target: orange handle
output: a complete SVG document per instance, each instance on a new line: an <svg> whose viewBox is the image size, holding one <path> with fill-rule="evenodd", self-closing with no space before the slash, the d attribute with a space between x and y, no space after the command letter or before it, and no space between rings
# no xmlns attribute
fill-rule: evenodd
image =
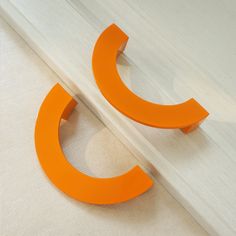
<svg viewBox="0 0 236 236"><path fill-rule="evenodd" d="M56 187L71 197L83 202L97 204L112 204L126 201L135 197L147 191L152 185L152 181L139 166L135 166L135 167L123 175L111 178L97 178L88 176L75 169L66 159L60 146L59 137L59 129L61 118L67 119L73 109L76 105L76 101L58 84L56 84L49 93L42 104L37 118L35 130L35 144L38 158L43 169L48 177Z"/></svg>
<svg viewBox="0 0 236 236"><path fill-rule="evenodd" d="M183 103L175 105L164 105L156 104L146 101L132 93L125 85L122 81L116 69L116 59L119 53L123 51L128 40L128 36L119 28L114 23L103 32L98 39L94 48L92 60L93 71L96 82L101 92L111 105L128 117L136 121L145 125L161 128L179 128L185 133L189 132L198 126L209 114L198 102L193 99L193 98Z"/></svg>

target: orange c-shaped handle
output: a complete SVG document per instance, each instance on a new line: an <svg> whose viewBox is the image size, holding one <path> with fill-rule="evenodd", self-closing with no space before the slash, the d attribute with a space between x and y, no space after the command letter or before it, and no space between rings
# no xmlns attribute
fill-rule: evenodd
<svg viewBox="0 0 236 236"><path fill-rule="evenodd" d="M209 114L199 103L192 98L183 103L174 105L165 105L155 104L144 100L136 95L128 89L122 81L116 69L116 58L124 49L128 40L128 36L116 25L112 24L102 32L95 45L93 53L92 62L93 71L96 82L101 92L111 105L128 117L142 124L154 127L163 128L179 128L185 133L189 132L198 126Z"/></svg>
<svg viewBox="0 0 236 236"><path fill-rule="evenodd" d="M43 169L48 177L55 186L71 197L83 202L97 204L112 204L126 201L135 197L143 193L151 187L153 182L148 176L140 167L136 166L132 169L123 175L111 178L97 178L88 176L75 169L66 159L60 145L59 138L59 129L61 118L66 119L76 105L76 101L58 84L56 84L49 93L42 104L37 118L35 130L35 144L38 158Z"/></svg>

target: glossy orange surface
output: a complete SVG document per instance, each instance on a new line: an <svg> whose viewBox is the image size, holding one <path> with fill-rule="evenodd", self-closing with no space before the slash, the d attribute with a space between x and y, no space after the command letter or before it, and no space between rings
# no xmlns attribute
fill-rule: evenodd
<svg viewBox="0 0 236 236"><path fill-rule="evenodd" d="M198 126L209 114L197 101L192 98L183 103L174 105L162 105L149 102L137 96L125 86L117 71L116 64L116 59L119 53L123 51L128 40L128 36L116 25L112 24L101 34L97 41L93 51L92 64L94 76L97 84L101 92L111 105L128 117L142 124L155 127L172 129L179 128L185 133L189 132Z"/></svg>
<svg viewBox="0 0 236 236"><path fill-rule="evenodd" d="M145 192L151 187L153 183L151 179L139 166L136 166L125 174L111 178L97 178L88 176L74 168L66 159L60 145L59 136L59 131L61 119L67 119L75 106L76 106L76 101L58 84L56 84L46 97L40 108L35 129L35 145L39 161L45 173L54 185L66 194L73 198L87 203L100 204L111 204L123 202L131 199Z"/></svg>

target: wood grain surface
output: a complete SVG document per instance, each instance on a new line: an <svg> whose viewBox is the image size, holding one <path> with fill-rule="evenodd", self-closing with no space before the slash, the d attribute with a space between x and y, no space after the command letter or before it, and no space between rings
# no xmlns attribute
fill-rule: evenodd
<svg viewBox="0 0 236 236"><path fill-rule="evenodd" d="M211 0L191 1L184 0L176 1L108 1L83 1L73 0L69 1L1 0L1 7L2 15L23 37L40 56L51 66L74 93L79 95L136 156L141 161L143 166L162 182L165 186L195 217L212 235L236 235L236 164L235 160L236 152L235 144L236 140L236 99L235 95L236 87L235 72L236 56L236 1L215 1ZM91 68L91 56L94 44L101 31L113 22L120 26L130 37L126 51L118 62L119 73L126 84L137 94L150 101L166 104L178 103L192 97L201 103L210 113L209 117L200 128L187 136L176 130L161 130L143 126L127 119L114 110L102 97L95 85Z"/></svg>
<svg viewBox="0 0 236 236"><path fill-rule="evenodd" d="M46 65L10 27L0 17L0 105L1 109L0 138L0 181L1 185L0 196L0 235L4 236L61 235L146 235L170 235L186 235L200 236L208 235L193 218L165 189L157 180L153 189L138 198L126 203L112 206L99 206L83 204L72 200L55 188L46 177L38 161L34 146L34 127L37 114L42 101L51 88L59 79L55 73ZM138 163L135 158L128 150L91 112L79 99L78 105L67 122L62 123L60 137L63 149L69 162L81 171L93 176L102 177L108 177L119 175Z"/></svg>

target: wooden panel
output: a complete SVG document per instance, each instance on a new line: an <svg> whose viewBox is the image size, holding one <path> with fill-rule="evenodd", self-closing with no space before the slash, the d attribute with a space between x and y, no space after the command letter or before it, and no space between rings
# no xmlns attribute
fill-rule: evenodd
<svg viewBox="0 0 236 236"><path fill-rule="evenodd" d="M204 231L184 208L158 183L147 193L132 201L122 204L111 206L102 206L89 205L74 201L57 190L49 181L42 170L37 158L34 146L34 127L39 107L43 99L50 89L59 79L10 27L0 19L0 43L1 47L0 66L1 79L0 84L1 124L0 141L1 145L0 152L0 177L1 183L0 206L0 234L9 236L22 235L86 235L146 235L148 230L149 234L169 235L174 231L176 235L191 235L195 236L202 235L207 235ZM60 139L68 161L81 171L93 176L108 177L120 174L128 170L134 165L138 164L134 157L127 149L91 112L79 99L78 105L68 120L61 127Z"/></svg>
<svg viewBox="0 0 236 236"><path fill-rule="evenodd" d="M60 76L63 81L77 94L85 101L119 138L124 142L143 164L155 176L160 175L161 181L174 195L196 218L208 231L215 235L235 235L236 229L236 168L235 155L236 127L235 123L236 111L235 91L236 83L233 78L236 74L235 69L235 26L236 18L234 1L201 1L196 2L184 0L178 1L139 1L135 2L115 1L59 1L13 0L9 2L4 0L1 5L2 13L7 20ZM136 93L146 99L154 102L169 103L178 103L192 96L210 111L210 117L202 124L201 128L188 135L175 131L160 130L140 125L127 119L114 110L103 98L94 84L91 67L91 56L94 44L101 31L112 22L116 23L128 34L130 38L126 52L119 61L118 69L125 83Z"/></svg>

